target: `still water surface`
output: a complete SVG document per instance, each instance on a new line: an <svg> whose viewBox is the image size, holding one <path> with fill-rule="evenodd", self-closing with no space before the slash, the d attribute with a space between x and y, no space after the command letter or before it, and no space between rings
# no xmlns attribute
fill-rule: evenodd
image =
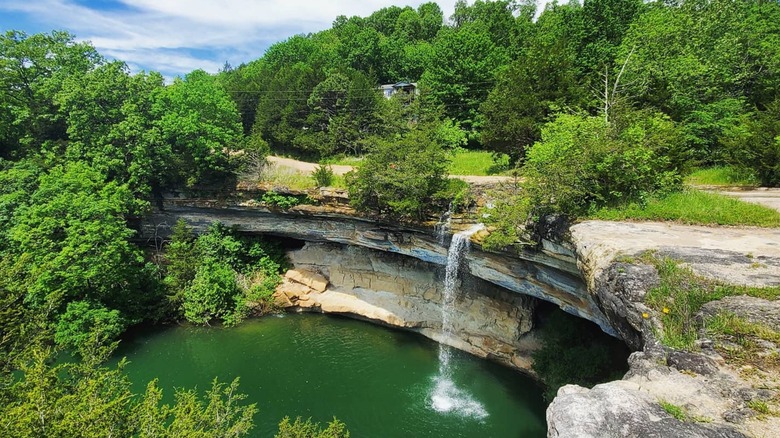
<svg viewBox="0 0 780 438"><path fill-rule="evenodd" d="M240 376L240 391L248 395L247 402L259 405L252 436L272 437L280 419L287 415L327 422L335 416L346 423L353 437L545 437L546 429L541 389L531 380L514 371L460 352L452 353L450 373L445 383L439 375L438 344L416 334L381 327L365 322L331 316L307 314L251 319L232 329L185 326L139 333L124 340L116 355L128 357L127 371L137 393L143 393L147 381L158 377L167 403L172 401L173 388L197 386L202 394L215 376L225 383Z"/></svg>

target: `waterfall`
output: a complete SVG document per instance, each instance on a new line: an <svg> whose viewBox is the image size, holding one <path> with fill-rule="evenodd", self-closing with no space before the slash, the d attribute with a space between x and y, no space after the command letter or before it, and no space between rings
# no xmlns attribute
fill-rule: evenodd
<svg viewBox="0 0 780 438"><path fill-rule="evenodd" d="M444 245L446 236L451 230L452 214L453 204L451 201L447 211L443 213L438 222L434 228L435 235L439 244Z"/></svg>
<svg viewBox="0 0 780 438"><path fill-rule="evenodd" d="M445 275L441 314L442 318L442 338L439 345L439 367L438 374L434 380L435 384L430 397L431 407L438 412L445 413L452 413L465 417L483 419L488 416L485 408L466 391L457 387L453 379L453 370L451 364L451 348L445 343L452 343L454 332L453 321L454 305L458 290L459 269L468 251L471 236L485 227L481 224L477 224L467 230L454 234L449 247Z"/></svg>

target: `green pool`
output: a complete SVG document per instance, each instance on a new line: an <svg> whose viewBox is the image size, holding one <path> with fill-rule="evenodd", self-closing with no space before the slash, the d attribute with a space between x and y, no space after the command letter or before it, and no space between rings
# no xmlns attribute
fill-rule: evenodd
<svg viewBox="0 0 780 438"><path fill-rule="evenodd" d="M419 335L346 318L309 314L299 315L289 314L250 320L234 328L211 328L184 326L136 333L123 341L116 357L126 356L130 362L126 370L135 385L135 391L141 393L149 380L157 377L169 403L175 387L207 389L214 377L227 382L240 376L240 388L259 409L254 436L272 437L280 419L287 415L327 422L335 416L345 422L354 437L543 437L546 433L541 387L519 373L460 352L452 352L448 376L439 376L438 344Z"/></svg>

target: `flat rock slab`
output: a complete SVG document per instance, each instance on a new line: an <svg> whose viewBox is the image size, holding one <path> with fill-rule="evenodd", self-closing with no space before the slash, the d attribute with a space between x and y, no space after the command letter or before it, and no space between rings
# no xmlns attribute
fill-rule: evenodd
<svg viewBox="0 0 780 438"><path fill-rule="evenodd" d="M732 296L707 303L702 306L701 313L706 316L713 316L723 312L731 313L752 323L764 325L769 327L776 331L780 331L780 301L769 301L764 299L747 296Z"/></svg>
<svg viewBox="0 0 780 438"><path fill-rule="evenodd" d="M699 275L739 285L768 286L780 284L780 229L773 229L750 227L714 227L681 225L670 223L640 222L585 221L571 227L572 240L577 249L580 262L590 283L620 255L635 256L647 251L657 251L661 254L685 262Z"/></svg>
<svg viewBox="0 0 780 438"><path fill-rule="evenodd" d="M646 393L630 388L630 384L621 380L596 386L591 390L575 385L567 385L561 388L556 397L547 410L548 438L602 438L625 437L655 437L659 438L682 437L692 438L697 437L745 437L742 433L729 426L717 426L677 420L668 413Z"/></svg>

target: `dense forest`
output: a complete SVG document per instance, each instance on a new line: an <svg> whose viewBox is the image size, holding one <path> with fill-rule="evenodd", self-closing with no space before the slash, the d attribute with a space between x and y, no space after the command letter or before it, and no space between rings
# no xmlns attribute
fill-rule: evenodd
<svg viewBox="0 0 780 438"><path fill-rule="evenodd" d="M462 189L446 181L446 160L462 148L493 151L497 158L505 155L526 181L525 189L495 204L496 247L512 242L516 226L530 214L561 213L575 216L598 206L633 202L679 188L681 177L696 167L728 165L749 173L763 185L780 186L780 4L773 0L687 0L683 1L601 0L548 5L542 12L524 1L457 1L453 15L446 19L437 3L381 9L367 17L337 17L328 31L294 36L271 47L258 60L212 74L196 70L168 84L155 72L132 73L123 62L105 59L90 45L65 32L29 35L11 30L0 36L0 405L3 433L13 436L102 436L110 429L120 436L178 436L224 429L224 436L241 436L250 428L254 407L236 404L235 386L217 383L202 401L195 392L181 391L174 406L160 406L160 391L152 381L144 396L133 396L120 370L102 367L125 328L144 322L176 321L237 323L270 296L285 262L278 247L216 225L200 237L180 223L162 251L134 244L135 226L166 191L230 185L250 160L272 152L320 161L336 155L365 156L364 165L346 180L356 208L384 215L418 219ZM416 91L383 97L380 84L416 83ZM61 350L75 351L79 361L55 365L53 360Z"/></svg>

